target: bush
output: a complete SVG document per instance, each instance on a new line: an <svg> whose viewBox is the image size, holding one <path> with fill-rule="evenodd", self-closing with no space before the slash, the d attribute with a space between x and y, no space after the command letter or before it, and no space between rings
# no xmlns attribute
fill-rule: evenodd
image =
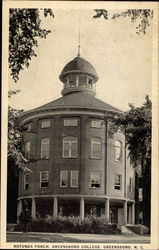
<svg viewBox="0 0 159 250"><path fill-rule="evenodd" d="M43 232L64 233L86 233L105 234L115 234L119 233L119 231L116 224L111 224L103 217L87 217L82 220L78 217L58 217L55 219L43 220L33 221L28 223L28 231L39 232ZM23 231L24 229L22 224L18 224L15 229L15 231Z"/></svg>

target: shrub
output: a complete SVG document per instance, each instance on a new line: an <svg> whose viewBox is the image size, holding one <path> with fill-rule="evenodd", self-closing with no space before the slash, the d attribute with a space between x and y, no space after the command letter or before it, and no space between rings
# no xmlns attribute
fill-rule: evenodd
<svg viewBox="0 0 159 250"><path fill-rule="evenodd" d="M86 233L105 234L114 234L119 233L119 230L117 230L117 225L108 223L108 221L103 217L87 217L82 220L78 217L67 217L63 216L65 217L58 217L54 219L49 219L46 220L42 219L28 223L28 231L39 232L43 232L64 233ZM24 231L24 225L20 224L19 224L15 227L15 231Z"/></svg>

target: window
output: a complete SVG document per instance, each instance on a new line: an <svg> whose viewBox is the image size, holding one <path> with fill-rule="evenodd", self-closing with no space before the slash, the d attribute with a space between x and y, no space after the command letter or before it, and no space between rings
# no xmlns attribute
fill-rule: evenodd
<svg viewBox="0 0 159 250"><path fill-rule="evenodd" d="M29 174L25 174L24 177L24 190L30 189L29 188L30 178Z"/></svg>
<svg viewBox="0 0 159 250"><path fill-rule="evenodd" d="M86 87L87 85L87 77L83 75L80 75L79 78L79 86Z"/></svg>
<svg viewBox="0 0 159 250"><path fill-rule="evenodd" d="M114 189L119 190L121 190L121 175L116 174L115 177Z"/></svg>
<svg viewBox="0 0 159 250"><path fill-rule="evenodd" d="M130 176L129 183L129 192L133 192L133 180Z"/></svg>
<svg viewBox="0 0 159 250"><path fill-rule="evenodd" d="M76 158L77 156L77 138L75 137L65 137L63 140L63 157L66 158Z"/></svg>
<svg viewBox="0 0 159 250"><path fill-rule="evenodd" d="M121 161L122 157L122 149L121 151L122 145L120 141L115 141L115 161Z"/></svg>
<svg viewBox="0 0 159 250"><path fill-rule="evenodd" d="M97 159L101 159L102 150L101 139L102 138L92 138L91 141L91 158Z"/></svg>
<svg viewBox="0 0 159 250"><path fill-rule="evenodd" d="M46 187L47 189L48 185L48 171L42 171L44 172L40 172L40 185L41 189L42 187Z"/></svg>
<svg viewBox="0 0 159 250"><path fill-rule="evenodd" d="M42 120L41 124L41 128L46 128L50 127L50 120Z"/></svg>
<svg viewBox="0 0 159 250"><path fill-rule="evenodd" d="M65 119L64 122L64 126L77 126L77 119Z"/></svg>
<svg viewBox="0 0 159 250"><path fill-rule="evenodd" d="M89 78L88 81L88 87L92 89L93 84L91 83L93 83L92 79Z"/></svg>
<svg viewBox="0 0 159 250"><path fill-rule="evenodd" d="M71 176L70 183L70 187L78 187L78 171L71 171Z"/></svg>
<svg viewBox="0 0 159 250"><path fill-rule="evenodd" d="M101 180L101 173L97 171L95 172L91 172L91 188L100 188Z"/></svg>
<svg viewBox="0 0 159 250"><path fill-rule="evenodd" d="M25 144L25 153L26 155L30 154L30 141L27 141Z"/></svg>
<svg viewBox="0 0 159 250"><path fill-rule="evenodd" d="M69 83L70 87L74 87L76 84L76 75L73 75L69 77Z"/></svg>
<svg viewBox="0 0 159 250"><path fill-rule="evenodd" d="M49 138L45 138L41 139L41 158L48 159L49 159Z"/></svg>
<svg viewBox="0 0 159 250"><path fill-rule="evenodd" d="M98 128L102 128L102 121L100 120L94 120L93 122L92 120L91 127Z"/></svg>
<svg viewBox="0 0 159 250"><path fill-rule="evenodd" d="M60 187L67 187L68 185L68 171L61 171L60 174Z"/></svg>

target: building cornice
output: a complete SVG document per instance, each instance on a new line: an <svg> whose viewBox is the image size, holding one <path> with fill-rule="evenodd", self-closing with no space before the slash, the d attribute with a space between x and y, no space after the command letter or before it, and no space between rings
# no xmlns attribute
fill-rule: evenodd
<svg viewBox="0 0 159 250"><path fill-rule="evenodd" d="M20 196L16 199L19 200L29 198L53 198L55 197L60 199L61 198L68 198L66 199L71 198L69 199L74 198L75 198L79 199L77 198L93 199L102 199L117 200L122 201L133 202L134 204L134 200L129 198L123 197L110 196L104 195L95 196L93 195L81 195L83 194L76 195L78 194L74 195L73 194L69 195L60 194L56 195L58 194L53 195L49 194L48 195L41 194L39 195L32 195Z"/></svg>
<svg viewBox="0 0 159 250"><path fill-rule="evenodd" d="M60 106L62 107L44 108L44 109L42 108L38 110L35 109L24 112L19 115L19 117L22 123L24 123L28 120L36 118L43 117L50 115L58 115L65 114L78 115L83 114L92 115L101 116L101 115L107 118L113 118L114 115L122 115L125 113L118 111L110 110L101 108L89 107L84 108L81 106L73 106L75 107L69 106Z"/></svg>

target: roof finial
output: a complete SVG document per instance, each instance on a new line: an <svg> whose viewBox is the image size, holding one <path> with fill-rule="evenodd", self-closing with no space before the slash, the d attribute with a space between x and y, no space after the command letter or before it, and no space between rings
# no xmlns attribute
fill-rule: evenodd
<svg viewBox="0 0 159 250"><path fill-rule="evenodd" d="M80 48L81 50L80 41L80 13L79 15L79 28L78 41L78 52L77 56L80 57Z"/></svg>

